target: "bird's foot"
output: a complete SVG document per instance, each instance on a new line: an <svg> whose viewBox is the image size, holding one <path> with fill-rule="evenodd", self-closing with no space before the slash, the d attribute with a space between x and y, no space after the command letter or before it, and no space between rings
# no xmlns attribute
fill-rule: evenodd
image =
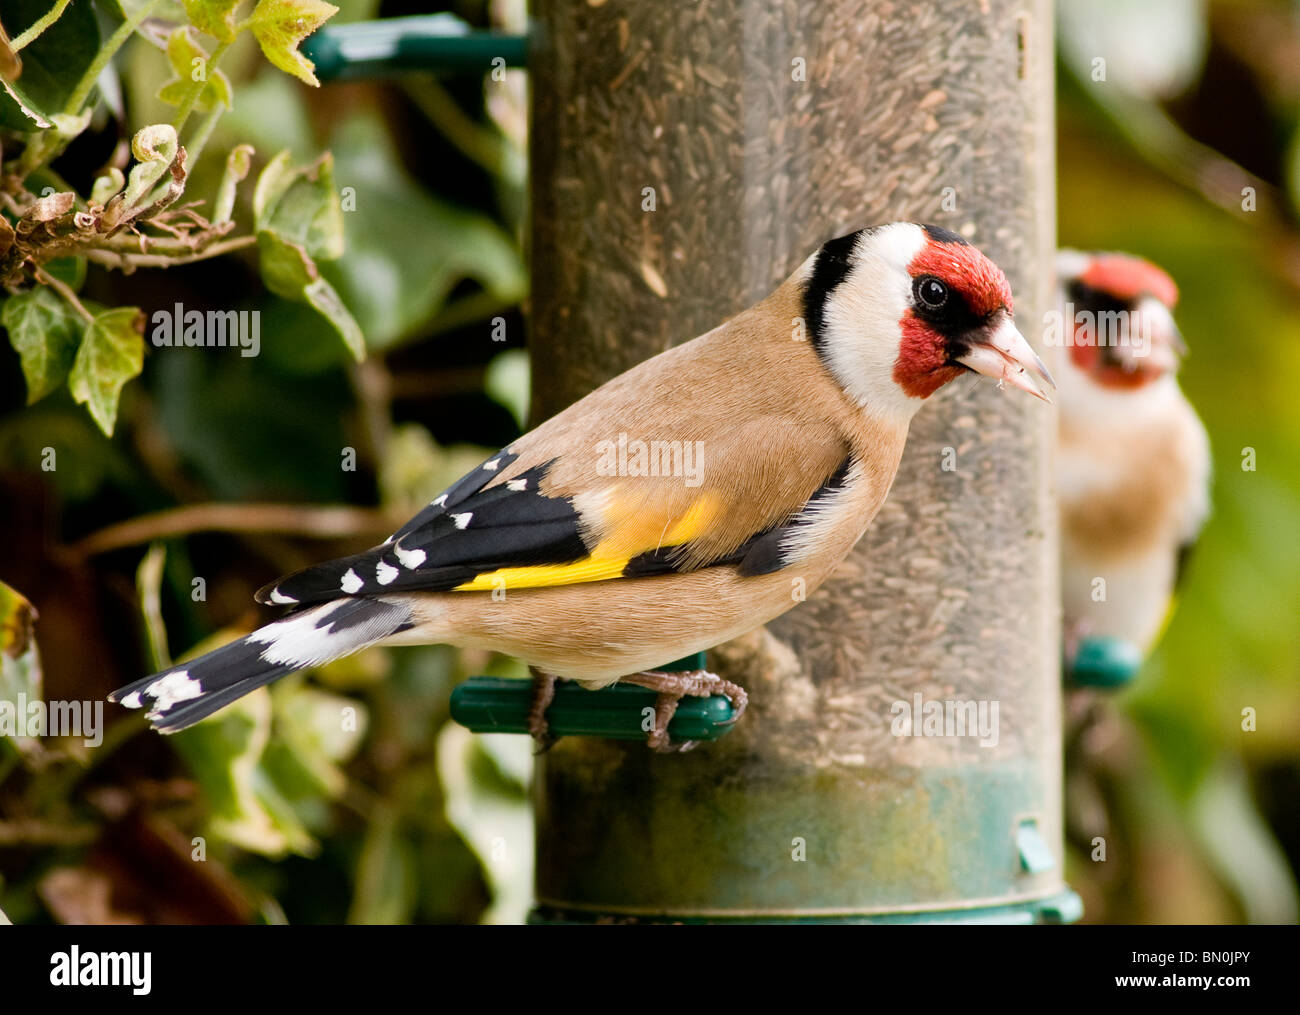
<svg viewBox="0 0 1300 1015"><path fill-rule="evenodd" d="M645 671L622 678L626 682L656 691L658 695L655 708L655 720L647 740L648 747L658 752L667 753L688 751L697 745L696 741L674 742L669 738L668 727L682 698L688 696L705 698L722 693L731 703L736 713L727 723L735 723L746 710L748 699L747 692L738 685L704 670L678 672Z"/></svg>
<svg viewBox="0 0 1300 1015"><path fill-rule="evenodd" d="M528 727L535 746L534 755L545 754L560 738L550 732L546 714L555 696L555 687L558 677L535 670L532 675L533 695L528 718Z"/></svg>

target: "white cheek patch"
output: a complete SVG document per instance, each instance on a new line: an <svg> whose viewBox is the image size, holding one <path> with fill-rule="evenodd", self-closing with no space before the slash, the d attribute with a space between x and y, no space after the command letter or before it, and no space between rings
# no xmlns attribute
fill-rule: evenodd
<svg viewBox="0 0 1300 1015"><path fill-rule="evenodd" d="M877 231L859 242L856 262L848 277L828 295L824 309L822 341L819 348L833 374L851 397L864 408L886 418L908 420L923 403L921 399L909 398L893 379L893 368L899 354L901 335L900 322L910 306L911 279L906 267L926 245L925 233L917 226L904 222Z"/></svg>

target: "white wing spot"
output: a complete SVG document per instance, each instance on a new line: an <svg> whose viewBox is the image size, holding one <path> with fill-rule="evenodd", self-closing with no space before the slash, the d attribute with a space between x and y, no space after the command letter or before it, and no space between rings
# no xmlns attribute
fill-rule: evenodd
<svg viewBox="0 0 1300 1015"><path fill-rule="evenodd" d="M127 708L136 709L142 707L142 700L139 692L134 692L121 700L120 704Z"/></svg>
<svg viewBox="0 0 1300 1015"><path fill-rule="evenodd" d="M473 516L473 512L466 512L464 513L450 515L457 529L466 529Z"/></svg>
<svg viewBox="0 0 1300 1015"><path fill-rule="evenodd" d="M426 552L422 549L418 549L406 550L399 545L394 547L394 551L398 559L402 566L408 569L414 569L420 566L426 560Z"/></svg>
<svg viewBox="0 0 1300 1015"><path fill-rule="evenodd" d="M151 684L143 691L154 700L150 715L157 715L165 712L181 702L199 697L203 692L200 682L191 678L185 669L168 674Z"/></svg>
<svg viewBox="0 0 1300 1015"><path fill-rule="evenodd" d="M272 603L280 605L286 605L298 603L300 600L282 593L276 588L269 594L269 599Z"/></svg>
<svg viewBox="0 0 1300 1015"><path fill-rule="evenodd" d="M510 480L506 484L507 488L514 491L524 491L527 487L527 479L521 479Z"/></svg>
<svg viewBox="0 0 1300 1015"><path fill-rule="evenodd" d="M445 506L447 498L447 494L445 493L430 502L431 506L436 506L441 507Z"/></svg>
<svg viewBox="0 0 1300 1015"><path fill-rule="evenodd" d="M346 593L351 594L355 593L363 587L363 582L353 569L350 568L342 577L340 585L341 590Z"/></svg>
<svg viewBox="0 0 1300 1015"><path fill-rule="evenodd" d="M376 570L376 577L380 585L387 585L396 579L399 573L396 568L381 560L377 565Z"/></svg>
<svg viewBox="0 0 1300 1015"><path fill-rule="evenodd" d="M501 460L499 457L483 464L482 468L488 471L496 471L499 465Z"/></svg>

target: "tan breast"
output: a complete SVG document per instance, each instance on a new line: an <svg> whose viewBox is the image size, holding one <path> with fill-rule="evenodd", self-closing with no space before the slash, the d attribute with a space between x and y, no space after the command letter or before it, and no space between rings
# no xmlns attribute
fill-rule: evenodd
<svg viewBox="0 0 1300 1015"><path fill-rule="evenodd" d="M1203 430L1188 406L1129 429L1113 427L1062 426L1058 468L1093 477L1082 488L1061 494L1062 535L1101 560L1145 553L1153 544L1168 543L1172 549L1185 538L1189 513L1204 495L1196 488L1205 482L1206 465Z"/></svg>

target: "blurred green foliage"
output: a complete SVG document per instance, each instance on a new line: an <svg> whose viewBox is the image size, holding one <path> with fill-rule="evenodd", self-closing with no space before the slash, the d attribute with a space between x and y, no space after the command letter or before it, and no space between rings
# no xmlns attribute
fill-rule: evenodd
<svg viewBox="0 0 1300 1015"><path fill-rule="evenodd" d="M519 311L527 280L521 255L523 90L517 72L498 82L413 75L398 82L310 90L265 64L256 25L222 52L222 69L234 107L212 121L188 167L186 193L229 204L237 233L257 236L257 246L196 264L122 274L93 264L69 282L87 305L260 311L260 349L156 347L135 337L139 374L93 422L62 383L82 335L65 304L44 286L9 296L0 314L10 340L0 352L0 498L8 533L0 598L2 695L95 701L121 682L229 639L267 618L247 604L266 575L374 543L471 465L518 433L529 390ZM110 707L102 745L55 737L0 740L0 909L16 922L519 922L529 903L532 832L526 802L532 748L520 738L474 738L448 722L449 689L471 672L525 675L514 661L438 648L370 651L258 691L208 721L168 739L145 733L140 719ZM52 165L72 185L95 178L139 124L170 120L191 60L226 38L221 0L160 5L121 51L95 120ZM344 2L338 21L376 17L377 2ZM373 506L316 529L329 504ZM229 166L250 147L249 185L233 186ZM247 3L239 17L260 11L275 38L275 2ZM296 521L266 525L255 510L272 502ZM196 522L175 505L207 503L218 513ZM208 34L190 35L169 26L186 14ZM90 370L86 381L126 381L129 373ZM99 34L94 19L80 26L93 58ZM145 528L113 536L112 523L134 519ZM40 62L32 59L22 81L40 86ZM459 13L485 23L487 8L469 4ZM310 72L290 59L274 62L299 77Z"/></svg>
<svg viewBox="0 0 1300 1015"><path fill-rule="evenodd" d="M1300 12L1288 2L1163 2L1062 4L1058 120L1058 227L1061 246L1134 251L1167 268L1182 291L1177 317L1191 350L1179 380L1208 427L1214 456L1213 516L1197 545L1172 623L1136 685L1109 709L1090 764L1109 801L1108 860L1095 864L1084 849L1072 857L1071 882L1084 894L1088 920L1152 922L1296 921L1300 860L1300 622L1300 403L1293 386L1300 360L1300 179L1293 156L1300 120L1300 83L1292 54L1300 43ZM1106 80L1097 80L1095 57L1107 54Z"/></svg>

